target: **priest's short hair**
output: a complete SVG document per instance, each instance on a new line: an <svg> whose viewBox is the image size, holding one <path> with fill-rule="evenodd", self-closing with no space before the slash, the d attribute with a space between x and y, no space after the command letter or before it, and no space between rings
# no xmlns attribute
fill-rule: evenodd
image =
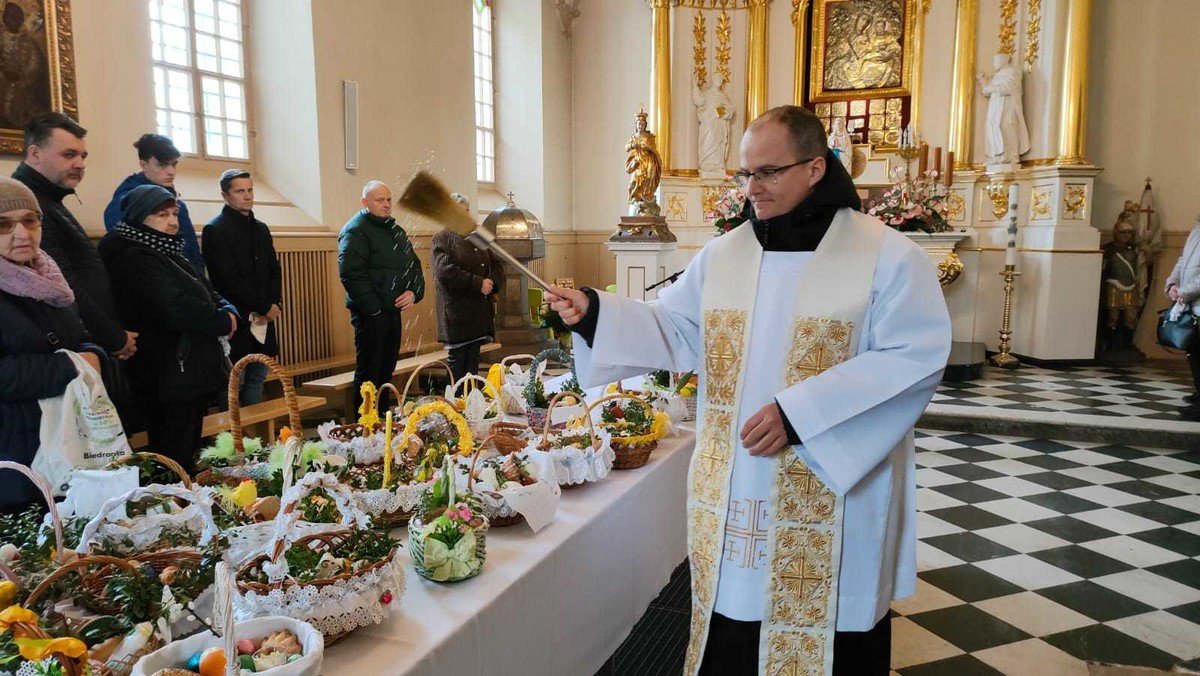
<svg viewBox="0 0 1200 676"><path fill-rule="evenodd" d="M819 118L811 111L803 107L792 105L782 105L768 110L753 121L751 128L766 122L773 121L783 124L788 130L793 142L795 151L800 158L823 156L828 152L827 135Z"/></svg>

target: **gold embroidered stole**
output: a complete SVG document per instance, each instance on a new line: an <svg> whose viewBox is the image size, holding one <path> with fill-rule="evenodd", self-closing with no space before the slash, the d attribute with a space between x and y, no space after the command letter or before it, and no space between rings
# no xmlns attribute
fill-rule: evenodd
<svg viewBox="0 0 1200 676"><path fill-rule="evenodd" d="M735 449L740 443L737 423L762 251L749 225L735 229L715 243L705 278L702 306L704 365L701 373L697 444L689 469L688 538L692 586L692 616L685 674L697 674L704 651L720 573ZM764 601L765 614L760 641L760 673L773 675L831 674L840 564L842 499L825 486L792 449L786 449L772 459L778 467L772 488L767 557L771 570ZM884 226L876 220L849 209L841 210L797 281L800 289L792 326L792 346L780 362L780 390L795 384L854 356L869 297Z"/></svg>

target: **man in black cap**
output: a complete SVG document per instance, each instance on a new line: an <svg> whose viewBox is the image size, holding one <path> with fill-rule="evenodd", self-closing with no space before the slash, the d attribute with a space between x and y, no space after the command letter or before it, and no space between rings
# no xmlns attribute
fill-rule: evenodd
<svg viewBox="0 0 1200 676"><path fill-rule="evenodd" d="M231 340L231 359L235 362L247 354L260 353L275 357L279 354L275 324L281 313L281 269L268 226L254 217L254 185L250 173L243 169L228 169L220 176L219 185L226 206L204 227L202 240L203 254L210 280L217 292L236 307L239 315L243 318ZM250 364L244 373L240 397L241 404L252 404L262 401L267 368L261 364Z"/></svg>

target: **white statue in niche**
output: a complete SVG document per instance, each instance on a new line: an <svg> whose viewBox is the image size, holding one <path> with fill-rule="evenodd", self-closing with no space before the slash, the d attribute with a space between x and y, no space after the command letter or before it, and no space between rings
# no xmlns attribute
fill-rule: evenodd
<svg viewBox="0 0 1200 676"><path fill-rule="evenodd" d="M853 143L847 128L846 120L843 116L832 119L831 132L828 138L828 146L836 155L845 168L848 174L852 175L853 153Z"/></svg>
<svg viewBox="0 0 1200 676"><path fill-rule="evenodd" d="M985 144L986 162L989 169L1012 169L1019 161L1020 155L1029 151L1030 141L1023 110L1022 83L1022 72L1012 65L1010 54L997 53L993 58L994 74L989 78L981 73L978 77L981 92L989 101L985 127Z"/></svg>
<svg viewBox="0 0 1200 676"><path fill-rule="evenodd" d="M699 125L699 173L702 178L726 178L726 159L728 155L731 123L734 113L732 102L722 88L711 83L702 88L693 81L692 94L693 102L697 110Z"/></svg>

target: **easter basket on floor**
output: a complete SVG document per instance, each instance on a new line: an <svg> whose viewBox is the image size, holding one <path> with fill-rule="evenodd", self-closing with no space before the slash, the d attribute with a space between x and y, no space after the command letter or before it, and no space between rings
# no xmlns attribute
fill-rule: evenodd
<svg viewBox="0 0 1200 676"><path fill-rule="evenodd" d="M591 416L585 415L573 421L564 429L553 431L548 423L544 425L541 436L534 447L536 453L545 453L551 460L560 486L565 489L578 487L588 482L595 482L604 479L612 469L616 457L612 445L612 438L608 431L602 428L597 428ZM556 406L562 393L551 402L551 410Z"/></svg>
<svg viewBox="0 0 1200 676"><path fill-rule="evenodd" d="M656 411L643 399L630 393L617 393L600 398L589 406L587 415L591 418L595 411L600 410L600 427L611 435L611 443L615 456L613 468L621 470L640 468L647 463L659 440L670 431L669 415ZM624 405L617 404L622 399L629 401Z"/></svg>
<svg viewBox="0 0 1200 676"><path fill-rule="evenodd" d="M217 572L217 610L214 614L213 628L221 630L219 636L210 630L169 644L141 658L134 667L131 676L151 676L173 669L186 673L196 671L234 676L249 672L269 674L273 676L318 676L323 659L325 640L321 633L309 623L289 617L269 616L235 622L232 597L235 586L232 572L222 563Z"/></svg>
<svg viewBox="0 0 1200 676"><path fill-rule="evenodd" d="M400 562L394 557L400 544L387 534L371 530L369 516L356 506L349 489L334 476L323 472L311 472L285 493L273 538L265 552L242 565L236 576L237 591L232 602L238 619L279 615L306 621L318 629L329 643L360 627L381 622L404 593L404 576ZM321 487L332 499L348 526L335 530L305 534L295 528L300 518L300 506L303 496Z"/></svg>
<svg viewBox="0 0 1200 676"><path fill-rule="evenodd" d="M523 451L505 455L494 451L492 443L496 437L489 437L478 444L469 462L460 457L456 482L470 494L478 496L483 507L483 512L492 528L511 526L526 521L535 533L553 520L557 509L560 492L552 462L545 455L535 459Z"/></svg>
<svg viewBox="0 0 1200 676"><path fill-rule="evenodd" d="M456 582L479 575L486 557L486 536L490 525L483 513L483 505L476 494L458 492L454 475L454 461L447 456L437 477L426 489L417 512L408 525L408 550L416 572L423 577L436 582Z"/></svg>

